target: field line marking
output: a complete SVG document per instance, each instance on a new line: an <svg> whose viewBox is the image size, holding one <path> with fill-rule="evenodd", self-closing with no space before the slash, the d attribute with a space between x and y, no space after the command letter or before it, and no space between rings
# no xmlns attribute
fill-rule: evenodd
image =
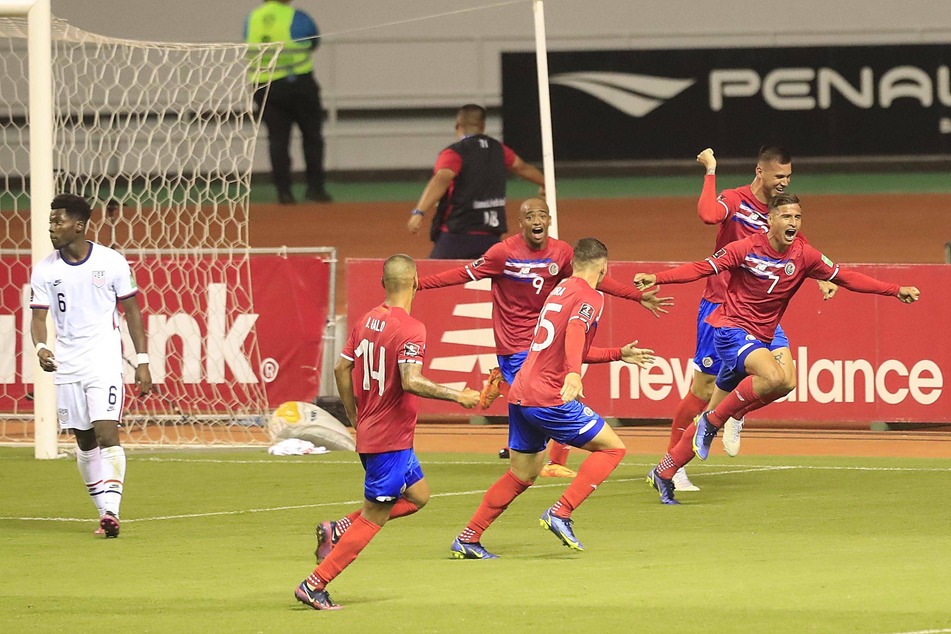
<svg viewBox="0 0 951 634"><path fill-rule="evenodd" d="M723 469L723 465L708 465L709 471L699 472L695 475L712 476L800 469L877 471L930 471L949 472L951 468L890 468L788 465L738 465L734 468ZM352 506L361 504L363 500L349 500L344 501L231 510L125 519L123 523L130 523L236 515L343 506ZM51 517L28 517L0 516L0 521L92 522L95 518ZM450 492L434 493L430 497L443 498L485 494L483 489ZM618 483L641 482L642 476L632 478L612 478L604 482L601 486ZM532 485L532 489L560 488L566 486L565 481ZM910 634L951 633L951 629L901 633ZM484 462L450 462L429 464L492 464L492 460ZM654 466L654 463L628 463L624 466ZM246 461L206 461L198 460L198 462L237 462L242 463ZM338 461L339 464L352 464L352 461ZM181 459L170 459L169 461L193 461ZM274 463L264 459L261 463ZM148 460L162 460L154 457Z"/></svg>

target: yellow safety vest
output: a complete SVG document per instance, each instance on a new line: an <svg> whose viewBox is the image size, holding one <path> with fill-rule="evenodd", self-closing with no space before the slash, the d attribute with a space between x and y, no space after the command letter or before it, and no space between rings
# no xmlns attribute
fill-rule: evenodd
<svg viewBox="0 0 951 634"><path fill-rule="evenodd" d="M313 43L309 41L298 42L292 41L291 26L296 10L290 6L279 2L268 1L253 11L248 18L246 42L250 44L277 42L284 42L284 47L278 55L274 68L270 72L256 68L249 69L249 78L253 83L261 84L293 75L307 74L313 70L313 61L312 57ZM265 52L258 61L261 68L268 68L274 53Z"/></svg>

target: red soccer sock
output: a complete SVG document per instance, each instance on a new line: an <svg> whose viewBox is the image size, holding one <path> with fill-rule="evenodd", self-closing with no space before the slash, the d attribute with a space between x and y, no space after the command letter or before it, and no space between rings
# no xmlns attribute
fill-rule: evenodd
<svg viewBox="0 0 951 634"><path fill-rule="evenodd" d="M394 505L391 511L388 519L395 519L416 513L419 509L416 505L404 498L400 498ZM361 514L361 510L359 509L336 521L335 531L338 536L338 540L352 525Z"/></svg>
<svg viewBox="0 0 951 634"><path fill-rule="evenodd" d="M355 519L347 532L343 535L330 553L315 569L307 580L312 587L320 588L329 583L357 558L359 554L380 530L382 528L361 516Z"/></svg>
<svg viewBox="0 0 951 634"><path fill-rule="evenodd" d="M519 480L512 471L508 471L488 489L475 513L470 520L465 529L459 536L460 541L471 543L480 541L482 534L496 518L500 516L512 501L529 487L532 483Z"/></svg>
<svg viewBox="0 0 951 634"><path fill-rule="evenodd" d="M549 447L549 464L554 464L564 466L566 466L567 459L569 454L570 446L552 440Z"/></svg>
<svg viewBox="0 0 951 634"><path fill-rule="evenodd" d="M395 519L416 513L419 509L415 504L404 498L399 498L392 508L388 519Z"/></svg>
<svg viewBox="0 0 951 634"><path fill-rule="evenodd" d="M742 380L736 388L727 395L707 417L708 421L716 428L721 428L728 418L733 417L738 419L743 415L737 416L741 411L745 412L754 411L779 398L781 394L768 395L762 399L755 393L753 387L753 376L748 376Z"/></svg>
<svg viewBox="0 0 951 634"><path fill-rule="evenodd" d="M694 453L692 444L694 435L696 431L696 427L695 423L691 423L684 432L680 440L675 447L673 447L659 464L657 468L659 476L669 480L679 468L685 465L694 457Z"/></svg>
<svg viewBox="0 0 951 634"><path fill-rule="evenodd" d="M688 392L678 405L673 417L668 448L668 452L672 450L677 444L683 435L686 428L693 422L695 418L705 410L708 402L704 401L688 390Z"/></svg>
<svg viewBox="0 0 951 634"><path fill-rule="evenodd" d="M624 448L599 450L592 452L581 464L577 475L564 492L556 504L552 508L555 515L562 518L569 518L574 510L601 484L620 463L626 452Z"/></svg>

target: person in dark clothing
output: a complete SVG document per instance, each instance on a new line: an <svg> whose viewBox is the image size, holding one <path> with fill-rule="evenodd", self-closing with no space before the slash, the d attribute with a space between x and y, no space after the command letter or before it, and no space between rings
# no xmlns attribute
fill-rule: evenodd
<svg viewBox="0 0 951 634"><path fill-rule="evenodd" d="M485 133L486 110L480 106L468 103L458 111L455 122L456 135L459 140L442 151L437 159L432 176L410 216L407 226L410 233L417 234L427 213L435 206L437 211L431 221L430 238L435 243L429 258L434 259L473 259L479 257L507 231L505 212L506 179L509 172L538 185L543 192L544 176L538 169L522 160L514 151Z"/></svg>

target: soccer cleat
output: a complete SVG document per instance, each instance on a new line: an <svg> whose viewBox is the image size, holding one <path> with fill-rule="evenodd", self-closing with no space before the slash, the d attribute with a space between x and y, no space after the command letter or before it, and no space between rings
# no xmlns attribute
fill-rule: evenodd
<svg viewBox="0 0 951 634"><path fill-rule="evenodd" d="M119 519L115 514L110 511L106 511L100 519L100 527L106 538L118 538L120 531L120 524Z"/></svg>
<svg viewBox="0 0 951 634"><path fill-rule="evenodd" d="M295 589L295 598L302 603L311 607L316 610L337 610L343 607L333 602L326 589L312 590L307 584L305 580Z"/></svg>
<svg viewBox="0 0 951 634"><path fill-rule="evenodd" d="M704 412L695 419L696 429L692 441L692 445L695 455L702 460L707 460L714 439L718 433L718 429L711 424L707 417L708 412Z"/></svg>
<svg viewBox="0 0 951 634"><path fill-rule="evenodd" d="M551 463L545 465L540 472L541 477L572 478L576 477L577 473L563 465Z"/></svg>
<svg viewBox="0 0 951 634"><path fill-rule="evenodd" d="M584 547L574 534L572 527L572 520L555 516L549 507L540 517L540 525L549 530L559 538L565 546L571 549L579 551L583 551Z"/></svg>
<svg viewBox="0 0 951 634"><path fill-rule="evenodd" d="M490 406L501 394L499 386L503 379L501 372L499 368L494 368L489 371L486 381L486 383L481 392L479 402L481 409L488 409Z"/></svg>
<svg viewBox="0 0 951 634"><path fill-rule="evenodd" d="M724 425L724 434L722 438L722 442L725 453L730 457L734 457L738 455L740 451L740 444L741 440L740 436L744 423L744 419L737 420L730 416Z"/></svg>
<svg viewBox="0 0 951 634"><path fill-rule="evenodd" d="M675 491L699 491L700 489L689 480L684 467L680 467L675 473L672 478L674 485Z"/></svg>
<svg viewBox="0 0 951 634"><path fill-rule="evenodd" d="M661 504L675 505L680 503L675 498L675 492L674 480L661 477L656 467L647 474L647 483L659 493Z"/></svg>
<svg viewBox="0 0 951 634"><path fill-rule="evenodd" d="M317 547L314 552L318 564L320 564L330 553L339 538L335 539L336 522L332 521L324 521L316 526Z"/></svg>
<svg viewBox="0 0 951 634"><path fill-rule="evenodd" d="M480 542L469 543L460 541L457 536L450 548L450 557L456 559L494 559L499 557L488 551L482 546Z"/></svg>

